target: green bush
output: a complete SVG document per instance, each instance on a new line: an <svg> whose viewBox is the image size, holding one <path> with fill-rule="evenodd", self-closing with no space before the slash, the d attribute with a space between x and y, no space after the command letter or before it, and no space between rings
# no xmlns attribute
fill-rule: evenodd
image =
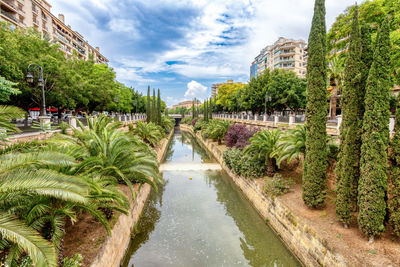
<svg viewBox="0 0 400 267"><path fill-rule="evenodd" d="M192 123L192 118L190 117L186 117L182 119L181 122L182 124L191 125Z"/></svg>
<svg viewBox="0 0 400 267"><path fill-rule="evenodd" d="M83 264L82 263L83 258L81 254L76 253L72 258L66 257L63 259L63 263L62 267L79 267Z"/></svg>
<svg viewBox="0 0 400 267"><path fill-rule="evenodd" d="M224 151L223 156L224 161L227 167L233 171L234 173L244 177L250 178L254 178L261 177L265 174L266 170L265 164L261 161L257 159L253 159L249 156L244 154L243 151L236 148L232 148Z"/></svg>
<svg viewBox="0 0 400 267"><path fill-rule="evenodd" d="M277 173L272 178L268 177L265 180L266 183L265 188L265 192L270 195L275 196L280 196L289 192L290 188L291 183L292 184L291 180L287 180L283 178L281 174Z"/></svg>
<svg viewBox="0 0 400 267"><path fill-rule="evenodd" d="M195 119L196 121L194 125L194 129L193 127L194 132L198 132L196 131L202 130L203 127L207 125L207 122L203 120L205 119L201 118L199 119ZM194 119L192 122L193 124Z"/></svg>
<svg viewBox="0 0 400 267"><path fill-rule="evenodd" d="M220 145L223 138L224 138L227 132L229 127L232 123L228 121L214 120L209 120L209 122L205 124L203 122L202 127L202 134L203 138L207 138L217 140Z"/></svg>
<svg viewBox="0 0 400 267"><path fill-rule="evenodd" d="M166 116L162 116L161 119L161 126L167 134L171 132L175 125L175 121L172 117Z"/></svg>

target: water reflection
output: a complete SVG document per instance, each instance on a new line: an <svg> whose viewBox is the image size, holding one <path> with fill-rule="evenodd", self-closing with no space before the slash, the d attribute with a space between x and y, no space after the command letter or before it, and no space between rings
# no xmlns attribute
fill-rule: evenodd
<svg viewBox="0 0 400 267"><path fill-rule="evenodd" d="M144 214L137 228L138 232L131 242L126 261L123 266L175 266L298 266L299 264L272 231L259 216L242 194L238 191L229 178L220 171L165 171L162 176L166 182L158 194L153 192ZM165 161L173 163L206 162L213 162L189 134L176 135L169 149L170 157Z"/></svg>

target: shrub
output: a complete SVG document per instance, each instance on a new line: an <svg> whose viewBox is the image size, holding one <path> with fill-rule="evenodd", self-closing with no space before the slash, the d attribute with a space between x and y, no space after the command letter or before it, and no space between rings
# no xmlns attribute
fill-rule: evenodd
<svg viewBox="0 0 400 267"><path fill-rule="evenodd" d="M251 138L262 129L256 127L252 127L250 128L246 128L244 132L240 135L236 144L236 147L240 149L244 149L249 143L250 138Z"/></svg>
<svg viewBox="0 0 400 267"><path fill-rule="evenodd" d="M80 267L82 263L83 258L81 254L76 253L72 258L66 257L63 260L63 267Z"/></svg>
<svg viewBox="0 0 400 267"><path fill-rule="evenodd" d="M190 117L184 117L181 121L181 123L189 125L193 124L192 123L192 118Z"/></svg>
<svg viewBox="0 0 400 267"><path fill-rule="evenodd" d="M236 174L245 177L251 178L260 177L264 175L266 171L266 166L261 160L253 159L249 156L244 154L243 151L236 148L232 148L224 151L223 156L224 161L227 167L232 170Z"/></svg>
<svg viewBox="0 0 400 267"><path fill-rule="evenodd" d="M221 141L225 136L231 123L232 122L226 121L214 120L210 120L210 121L202 126L202 134L203 138L209 138L211 139L218 140L218 144L221 144Z"/></svg>
<svg viewBox="0 0 400 267"><path fill-rule="evenodd" d="M248 155L254 160L259 160L263 162L267 167L267 172L268 176L272 177L276 168L276 162L275 157L273 154L277 148L277 144L281 134L280 130L263 130L254 135L250 140L250 144L246 148L244 151L246 155Z"/></svg>
<svg viewBox="0 0 400 267"><path fill-rule="evenodd" d="M141 138L142 140L148 144L149 144L154 147L164 136L164 131L161 126L159 126L151 122L150 123L142 122L138 122L132 132L134 134Z"/></svg>
<svg viewBox="0 0 400 267"><path fill-rule="evenodd" d="M196 132L200 130L205 126L207 125L207 122L203 120L205 119L199 118L201 119L197 119L193 120L192 124L194 128L194 132Z"/></svg>
<svg viewBox="0 0 400 267"><path fill-rule="evenodd" d="M253 127L249 128L245 126L247 125L241 124L234 124L229 127L227 132L225 136L225 144L229 147L235 147L240 149L244 149L245 146L247 146L251 137L261 129Z"/></svg>
<svg viewBox="0 0 400 267"><path fill-rule="evenodd" d="M172 117L166 116L162 116L161 119L161 125L165 132L166 133L168 134L174 127L175 123L175 121Z"/></svg>
<svg viewBox="0 0 400 267"><path fill-rule="evenodd" d="M290 188L291 183L292 184L291 180L287 180L282 177L282 175L277 173L271 178L267 177L265 180L265 192L268 194L272 196L280 196L289 192Z"/></svg>
<svg viewBox="0 0 400 267"><path fill-rule="evenodd" d="M240 135L242 135L246 128L246 125L242 124L234 124L229 127L227 132L225 136L225 143L227 147L232 147L236 146L236 144Z"/></svg>

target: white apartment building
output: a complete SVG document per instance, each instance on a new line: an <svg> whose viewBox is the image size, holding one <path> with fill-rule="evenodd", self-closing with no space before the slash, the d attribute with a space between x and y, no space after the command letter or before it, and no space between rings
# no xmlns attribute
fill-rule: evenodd
<svg viewBox="0 0 400 267"><path fill-rule="evenodd" d="M307 44L302 40L298 40L288 39L281 37L272 45L267 46L261 50L260 54L255 57L255 59L250 68L250 77L256 77L260 74L264 72L264 70L268 68L269 70L280 69L292 70L300 77L304 78L306 76L307 56Z"/></svg>
<svg viewBox="0 0 400 267"><path fill-rule="evenodd" d="M88 60L91 54L95 62L99 64L108 64L109 60L100 53L99 47L94 48L85 40L83 36L76 31L72 30L70 26L65 24L65 20L64 15L60 14L57 17L51 13L51 6L46 0L0 0L0 21L6 21L17 27L33 27L41 33L43 38L58 43L68 58L72 56L72 52L76 51L80 59Z"/></svg>

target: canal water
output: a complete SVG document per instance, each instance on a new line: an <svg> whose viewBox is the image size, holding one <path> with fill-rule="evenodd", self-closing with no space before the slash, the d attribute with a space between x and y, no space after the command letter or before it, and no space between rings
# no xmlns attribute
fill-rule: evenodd
<svg viewBox="0 0 400 267"><path fill-rule="evenodd" d="M215 168L215 163L190 135L185 133L176 133L168 149L165 161L162 165L164 184L159 187L158 193L153 191L138 224L134 229L135 233L127 252L123 266L190 266L301 266L297 260L274 233L224 172ZM202 164L213 166L210 171L198 166Z"/></svg>

